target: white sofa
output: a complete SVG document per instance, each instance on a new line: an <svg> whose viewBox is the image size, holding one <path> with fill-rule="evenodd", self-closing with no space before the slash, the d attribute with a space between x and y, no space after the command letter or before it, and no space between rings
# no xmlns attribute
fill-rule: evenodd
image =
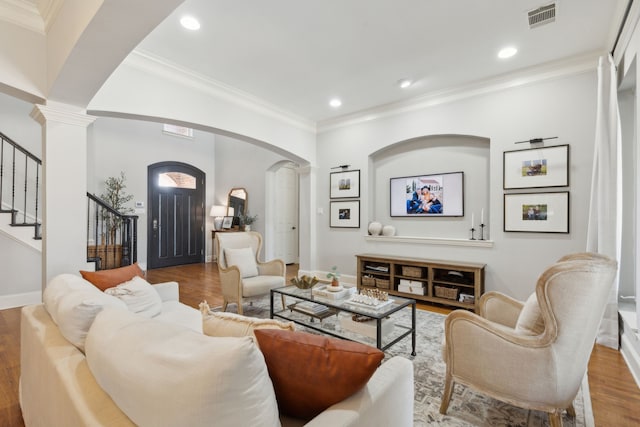
<svg viewBox="0 0 640 427"><path fill-rule="evenodd" d="M188 419L191 426L218 424L220 408L239 408L232 416L251 416L250 411L232 394L252 389L266 389L263 384L271 384L262 356L252 338L214 338L200 334L202 323L200 312L179 302L177 282L152 285L162 299L162 313L150 319L132 313L118 303L108 302L98 309L86 337L86 354L65 337L45 306L64 312L64 301L45 296L45 303L22 308L20 402L26 426L134 426L133 418L137 419L137 425L183 425ZM409 360L395 356L381 365L361 391L327 409L305 425L312 426L369 426L380 425L411 426L413 422L413 366ZM245 354L258 354L250 363L262 373L258 379L241 380L244 369L233 369L225 375L239 381L228 381L235 390L215 392L221 381L212 378L208 370L212 366L220 371L220 363L206 363L208 355L202 351L215 351L234 345ZM62 275L55 278L71 284L69 293L93 292L93 286L78 276ZM276 413L274 420L261 419L262 425L300 426L305 422L280 416ZM214 405L198 402L210 396L217 400ZM202 375L196 382L190 376L202 367ZM158 367L172 366L159 376ZM169 414L153 421L163 411ZM137 349L130 351L123 347L132 345ZM77 300L87 304L86 296ZM158 412L140 415L140 411ZM175 376L179 381L170 383Z"/></svg>

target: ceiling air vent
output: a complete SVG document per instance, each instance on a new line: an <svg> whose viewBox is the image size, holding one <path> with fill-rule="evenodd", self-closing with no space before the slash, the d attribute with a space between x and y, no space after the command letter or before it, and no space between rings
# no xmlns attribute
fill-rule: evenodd
<svg viewBox="0 0 640 427"><path fill-rule="evenodd" d="M528 19L530 28L532 29L555 21L556 11L556 7L555 3L553 3L548 5L537 8L539 9L532 10L528 12Z"/></svg>

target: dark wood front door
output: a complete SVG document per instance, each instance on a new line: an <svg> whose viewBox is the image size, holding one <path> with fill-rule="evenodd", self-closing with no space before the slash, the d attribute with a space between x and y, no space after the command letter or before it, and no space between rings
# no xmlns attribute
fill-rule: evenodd
<svg viewBox="0 0 640 427"><path fill-rule="evenodd" d="M162 162L148 166L148 201L149 213L147 229L148 233L148 251L147 260L149 269L178 265L204 262L204 247L205 243L204 226L205 210L204 205L205 183L205 175L203 171L187 164L175 162Z"/></svg>

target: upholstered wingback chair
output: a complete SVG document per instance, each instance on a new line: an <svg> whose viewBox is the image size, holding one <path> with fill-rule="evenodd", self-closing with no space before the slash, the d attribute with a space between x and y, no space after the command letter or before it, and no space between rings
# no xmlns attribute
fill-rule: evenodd
<svg viewBox="0 0 640 427"><path fill-rule="evenodd" d="M243 314L243 299L268 294L271 289L285 286L285 266L284 261L277 259L266 262L260 262L259 257L262 246L262 236L256 232L231 232L227 233L216 233L215 241L218 257L217 261L223 297L223 311L225 311L229 302L237 302L237 310L239 314ZM283 309L285 304L283 296Z"/></svg>
<svg viewBox="0 0 640 427"><path fill-rule="evenodd" d="M581 385L610 290L617 271L617 263L603 255L583 253L566 256L550 267L539 277L534 294L524 303L497 292L488 292L480 298L480 315L461 310L450 313L445 320L445 341L443 355L446 365L445 385L440 412L445 415L452 395L454 383L462 384L502 401L524 408L547 412L552 427L562 426L561 412L565 409L574 417L573 401Z"/></svg>

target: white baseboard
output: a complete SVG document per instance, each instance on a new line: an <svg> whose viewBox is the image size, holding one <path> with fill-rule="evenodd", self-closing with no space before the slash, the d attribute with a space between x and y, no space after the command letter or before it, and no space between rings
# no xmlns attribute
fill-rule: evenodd
<svg viewBox="0 0 640 427"><path fill-rule="evenodd" d="M24 306L27 305L38 304L42 302L42 292L40 291L26 293L0 296L0 310Z"/></svg>
<svg viewBox="0 0 640 427"><path fill-rule="evenodd" d="M621 324L620 347L620 351L635 380L636 384L640 387L640 336L638 326L638 322L635 303L629 302L619 302L619 319Z"/></svg>
<svg viewBox="0 0 640 427"><path fill-rule="evenodd" d="M621 346L620 350L623 357L637 385L640 389L640 354L637 350L640 346L640 338L637 333L630 331L624 331L621 337Z"/></svg>

